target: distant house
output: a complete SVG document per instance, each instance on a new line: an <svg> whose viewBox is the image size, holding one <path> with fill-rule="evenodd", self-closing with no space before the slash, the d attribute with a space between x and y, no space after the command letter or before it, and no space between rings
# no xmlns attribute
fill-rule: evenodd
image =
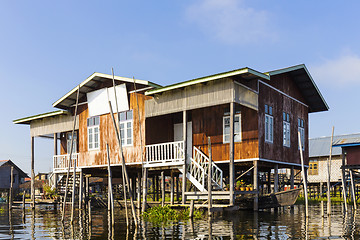
<svg viewBox="0 0 360 240"><path fill-rule="evenodd" d="M0 160L0 190L6 189L10 189L11 175L11 167L14 167L13 174L13 188L18 188L20 184L24 183L25 182L25 178L28 178L28 175L24 172L10 160Z"/></svg>
<svg viewBox="0 0 360 240"><path fill-rule="evenodd" d="M309 160L308 179L309 183L313 185L317 185L321 186L322 184L327 182L327 161L329 157L330 151L330 145L331 137L322 137L318 138L314 138L309 140ZM330 180L332 184L339 183L341 182L342 151L341 147L336 147L339 143L344 142L344 139L360 139L360 134L350 134L346 135L342 135L334 136L333 140L333 144L331 164Z"/></svg>

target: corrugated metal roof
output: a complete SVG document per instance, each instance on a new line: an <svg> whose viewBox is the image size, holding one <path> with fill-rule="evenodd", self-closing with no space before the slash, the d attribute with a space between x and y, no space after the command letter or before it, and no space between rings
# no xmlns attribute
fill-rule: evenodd
<svg viewBox="0 0 360 240"><path fill-rule="evenodd" d="M46 118L51 117L62 115L68 115L69 113L69 112L62 110L56 110L58 111L54 111L41 114L31 116L19 119L13 120L13 123L16 124L29 124L34 120L42 119Z"/></svg>
<svg viewBox="0 0 360 240"><path fill-rule="evenodd" d="M0 160L0 167L9 161L10 160Z"/></svg>
<svg viewBox="0 0 360 240"><path fill-rule="evenodd" d="M330 150L330 143L331 137L329 136L327 137L322 137L309 139L309 157L314 157L329 156ZM360 141L360 133L355 133L357 134L351 134L334 136L333 141L333 146L338 142L343 140L341 139L358 139L359 143ZM332 152L332 156L341 155L341 148L337 147L333 147Z"/></svg>
<svg viewBox="0 0 360 240"><path fill-rule="evenodd" d="M352 136L348 137L345 137L341 138L336 141L334 141L333 146L341 147L352 146L360 145L360 136Z"/></svg>

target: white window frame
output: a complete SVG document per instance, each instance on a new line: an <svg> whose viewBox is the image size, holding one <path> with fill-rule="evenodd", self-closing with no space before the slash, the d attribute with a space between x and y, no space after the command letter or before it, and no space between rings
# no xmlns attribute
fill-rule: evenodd
<svg viewBox="0 0 360 240"><path fill-rule="evenodd" d="M67 147L67 153L70 154L71 142L72 132L68 132L66 135ZM73 149L73 153L76 153L78 151L77 146L77 133L75 130L74 134Z"/></svg>
<svg viewBox="0 0 360 240"><path fill-rule="evenodd" d="M97 125L87 126L87 136L88 140L87 142L88 150L90 151L95 150L99 150L100 148L100 126L99 128L100 122L100 117L98 116L94 117L91 118L99 118L99 124ZM96 135L97 132L97 138L95 137ZM90 117L89 119L91 119Z"/></svg>
<svg viewBox="0 0 360 240"><path fill-rule="evenodd" d="M241 114L235 114L234 117L234 142L240 142L242 141L241 128ZM223 119L223 143L230 143L230 125L229 128L229 132L227 135L225 132L226 126L225 128L226 119L229 119L229 124L230 122L230 116L224 116ZM235 120L237 117L239 120L237 123ZM226 136L229 136L229 140L226 140Z"/></svg>
<svg viewBox="0 0 360 240"><path fill-rule="evenodd" d="M133 136L133 112L134 111L131 110L119 113L120 115L121 120L120 121L120 133L122 145L124 147L133 146L134 139ZM128 127L130 123L130 134L128 134ZM124 126L126 126L126 130L124 130ZM129 144L128 140L132 141ZM132 113L130 114L127 113Z"/></svg>
<svg viewBox="0 0 360 240"><path fill-rule="evenodd" d="M288 147L290 147L290 123L285 121L283 121L283 146Z"/></svg>
<svg viewBox="0 0 360 240"><path fill-rule="evenodd" d="M273 112L273 108L270 106L266 104L265 107L265 142L269 143L273 143L273 132L274 126L272 112Z"/></svg>

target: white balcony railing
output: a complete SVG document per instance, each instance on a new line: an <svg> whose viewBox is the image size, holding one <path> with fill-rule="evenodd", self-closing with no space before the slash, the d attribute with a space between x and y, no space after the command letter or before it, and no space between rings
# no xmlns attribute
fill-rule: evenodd
<svg viewBox="0 0 360 240"><path fill-rule="evenodd" d="M62 155L54 155L53 158L53 167L54 171L64 171L68 169L69 164L69 160L70 154L66 154ZM72 168L74 164L75 159L76 161L76 165L78 168L78 153L74 153L73 152L72 157L70 164L71 169Z"/></svg>
<svg viewBox="0 0 360 240"><path fill-rule="evenodd" d="M184 151L184 141L178 141L176 142L170 142L158 144L148 145L146 147L146 164L155 164L157 163L162 164L168 163L177 164L182 164L185 158Z"/></svg>

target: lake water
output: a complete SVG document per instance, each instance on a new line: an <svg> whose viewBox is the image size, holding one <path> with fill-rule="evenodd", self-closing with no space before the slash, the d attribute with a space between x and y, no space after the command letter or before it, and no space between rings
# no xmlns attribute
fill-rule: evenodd
<svg viewBox="0 0 360 240"><path fill-rule="evenodd" d="M356 220L360 216L350 209L348 213L344 214L341 205L333 205L331 218L321 218L320 204L316 204L309 207L310 216L307 221L304 215L305 210L304 205L295 205L293 211L289 208L283 208L276 212L272 211L261 211L257 213L250 211L241 211L221 213L215 213L210 220L204 213L204 218L200 220L177 222L159 226L142 221L139 228L127 228L123 210L116 209L115 223L114 227L108 226L108 211L103 209L92 209L92 223L89 225L88 216L85 212L76 213L76 220L73 225L69 225L69 216L63 225L61 221L61 213L49 207L38 206L34 212L28 208L23 216L22 209L14 209L10 215L6 205L0 205L0 239L45 239L49 238L56 239L360 239L360 227Z"/></svg>

